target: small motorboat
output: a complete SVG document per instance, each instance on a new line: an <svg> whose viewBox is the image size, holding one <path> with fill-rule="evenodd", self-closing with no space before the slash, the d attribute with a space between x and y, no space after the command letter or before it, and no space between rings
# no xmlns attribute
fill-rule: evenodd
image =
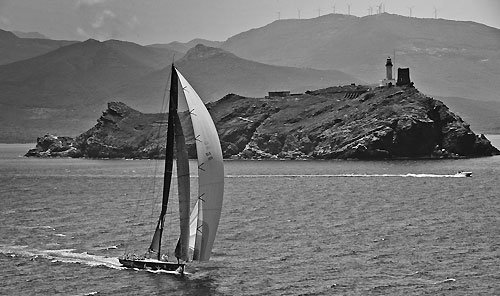
<svg viewBox="0 0 500 296"><path fill-rule="evenodd" d="M472 177L472 172L468 171L459 171L454 175L461 177Z"/></svg>

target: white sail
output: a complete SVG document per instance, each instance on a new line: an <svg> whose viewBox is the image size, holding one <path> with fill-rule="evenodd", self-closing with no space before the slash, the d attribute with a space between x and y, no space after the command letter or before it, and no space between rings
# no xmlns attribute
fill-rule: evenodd
<svg viewBox="0 0 500 296"><path fill-rule="evenodd" d="M198 194L198 219L193 260L205 261L209 260L220 218L223 197L224 183L224 173L222 152L218 135L214 124L211 117L202 100L191 86L178 70L177 71L181 86L184 93L192 122L196 143L198 163L198 185L199 189Z"/></svg>
<svg viewBox="0 0 500 296"><path fill-rule="evenodd" d="M189 251L194 252L196 236L196 232L198 220L198 210L199 212L198 205L198 201L197 201L194 206L192 210L190 215L189 230Z"/></svg>

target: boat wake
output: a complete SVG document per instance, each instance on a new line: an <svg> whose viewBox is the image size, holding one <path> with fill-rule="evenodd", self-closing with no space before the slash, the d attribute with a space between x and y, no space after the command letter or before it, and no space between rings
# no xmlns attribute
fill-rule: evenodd
<svg viewBox="0 0 500 296"><path fill-rule="evenodd" d="M30 248L27 246L8 246L0 245L0 254L4 254L13 257L25 257L31 260L44 259L54 262L74 263L83 264L90 266L103 266L115 269L125 269L119 262L117 258L88 254L87 252L79 253L75 253L73 249L43 250Z"/></svg>
<svg viewBox="0 0 500 296"><path fill-rule="evenodd" d="M135 271L145 271L156 274L163 274L180 275L178 276L185 275L189 275L192 274L185 271L182 273L176 271L160 270L144 269L140 269L134 268Z"/></svg>
<svg viewBox="0 0 500 296"><path fill-rule="evenodd" d="M227 178L324 178L347 177L392 177L415 178L463 178L467 176L460 174L420 174L408 173L406 174L319 174L315 175L311 174L307 175L308 174L284 174L252 175L226 175Z"/></svg>
<svg viewBox="0 0 500 296"><path fill-rule="evenodd" d="M88 254L87 252L79 253L75 253L73 249L46 250L34 249L27 246L8 246L0 245L0 254L12 257L20 257L29 258L29 260L45 259L54 262L72 263L83 264L93 267L98 266L102 266L114 269L121 270L128 269L120 263L116 257L108 257ZM174 271L161 270L139 269L132 269L138 271L144 271L156 274L166 274L181 275L181 273ZM190 273L184 271L184 275L189 275Z"/></svg>
<svg viewBox="0 0 500 296"><path fill-rule="evenodd" d="M456 279L452 278L447 278L447 279L439 281L433 283L434 285L447 283L456 282Z"/></svg>

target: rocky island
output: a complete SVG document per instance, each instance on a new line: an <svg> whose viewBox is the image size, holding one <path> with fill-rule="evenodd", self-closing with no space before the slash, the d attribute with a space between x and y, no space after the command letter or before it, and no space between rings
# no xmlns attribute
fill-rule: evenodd
<svg viewBox="0 0 500 296"><path fill-rule="evenodd" d="M346 85L311 91L301 94L292 94L285 92L272 93L264 98L251 98L230 94L216 102L207 105L217 128L225 158L246 159L391 159L414 158L456 158L490 156L500 154L484 135L476 135L462 119L453 113L441 102L421 93L411 85L374 87L355 85ZM25 156L54 157L121 158L160 158L165 148L165 116L161 114L144 114L118 102L111 102L93 128L75 138L46 135L38 139L36 148L30 150ZM181 117L191 157L195 158L194 138L187 115Z"/></svg>

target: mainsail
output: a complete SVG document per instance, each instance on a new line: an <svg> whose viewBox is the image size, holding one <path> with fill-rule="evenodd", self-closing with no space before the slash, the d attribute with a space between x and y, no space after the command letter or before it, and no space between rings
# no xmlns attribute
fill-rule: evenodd
<svg viewBox="0 0 500 296"><path fill-rule="evenodd" d="M192 87L179 71L177 71L181 88L184 94L192 122L196 143L198 163L198 196L197 205L198 211L192 211L192 218L197 216L197 222L194 246L193 260L205 261L209 260L220 218L223 197L224 183L224 173L222 153L219 138L215 126L209 113L201 99Z"/></svg>
<svg viewBox="0 0 500 296"><path fill-rule="evenodd" d="M165 215L167 211L171 182L173 162L174 141L175 129L174 125L177 114L178 98L178 81L177 72L175 72L175 68L172 64L172 70L170 87L169 106L168 118L167 135L166 151L163 194L162 206L160 214L152 241L148 251L149 254L156 254L158 260L161 260L161 242L164 225Z"/></svg>

